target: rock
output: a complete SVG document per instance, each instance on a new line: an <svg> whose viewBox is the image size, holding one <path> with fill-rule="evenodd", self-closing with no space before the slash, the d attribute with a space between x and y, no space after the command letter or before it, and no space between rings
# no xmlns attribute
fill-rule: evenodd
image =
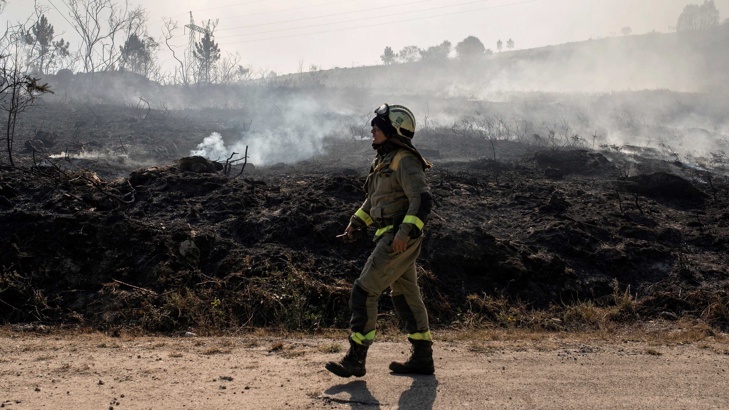
<svg viewBox="0 0 729 410"><path fill-rule="evenodd" d="M200 249L198 248L193 240L186 240L181 243L179 247L179 251L180 255L196 265L198 263L200 255Z"/></svg>

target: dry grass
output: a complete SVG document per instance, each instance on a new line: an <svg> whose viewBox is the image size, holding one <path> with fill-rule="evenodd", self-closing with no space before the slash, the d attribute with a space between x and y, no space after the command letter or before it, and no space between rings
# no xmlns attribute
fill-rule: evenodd
<svg viewBox="0 0 729 410"><path fill-rule="evenodd" d="M432 329L435 339L444 342L462 342L471 343L469 348L475 351L488 352L498 347L499 342L507 342L539 349L550 349L563 343L575 343L641 341L656 346L706 343L708 349L724 352L729 341L729 336L722 328L711 324L729 317L728 308L718 301L706 299L706 307L700 316L649 318L641 317L641 303L632 296L629 289L620 290L616 282L612 299L599 305L592 301L587 301L535 309L522 302L501 296L483 295L469 295L467 304L454 322L443 326L434 325ZM169 348L172 340L182 340L206 354L228 354L236 347L253 348L270 343L269 351L283 350L285 346L280 339L332 339L336 342L317 347L320 351L330 353L341 352L349 334L348 329L330 328L317 328L309 330L295 330L285 327L256 327L245 326L221 328L220 330L188 328L194 334L215 336L214 341L206 337L182 338L179 332L170 339L157 340L149 344L149 349ZM142 330L126 329L111 334L83 328L36 327L24 325L0 325L0 338L35 338L41 335L60 337L67 335L82 335L99 348L121 348L126 344L150 335ZM403 341L404 335L393 312L387 311L378 317L377 341ZM23 348L38 353L46 351L48 346L34 343Z"/></svg>
<svg viewBox="0 0 729 410"><path fill-rule="evenodd" d="M232 350L226 349L222 349L218 347L211 347L202 351L201 354L206 355L226 354L230 354Z"/></svg>
<svg viewBox="0 0 729 410"><path fill-rule="evenodd" d="M622 324L613 324L608 327L603 327L595 329L547 331L539 329L519 328L496 328L489 326L479 329L463 329L433 330L434 338L443 342L466 343L471 343L472 350L492 350L503 343L515 348L521 345L526 346L535 346L540 349L551 350L566 343L599 343L640 341L655 346L666 346L688 344L705 343L713 349L718 345L729 345L729 334L716 332L702 322L685 320L675 322L659 320L644 323Z"/></svg>
<svg viewBox="0 0 729 410"><path fill-rule="evenodd" d="M318 346L318 350L323 353L333 354L342 352L343 348L342 344L338 343L329 343L322 345Z"/></svg>

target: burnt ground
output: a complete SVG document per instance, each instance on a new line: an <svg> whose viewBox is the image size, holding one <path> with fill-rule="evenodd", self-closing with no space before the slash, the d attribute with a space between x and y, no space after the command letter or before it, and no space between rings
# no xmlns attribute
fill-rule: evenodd
<svg viewBox="0 0 729 410"><path fill-rule="evenodd" d="M270 326L300 329L347 326L349 289L373 246L368 237L349 245L335 239L363 198L362 187L371 151L368 140L329 140L329 154L296 164L240 168L239 163L228 174L224 164L186 158L204 136L215 130L226 136L241 131L225 125L226 110L203 112L152 111L137 107L58 107L27 115L17 134L35 136L16 140L16 167L0 164L0 230L2 270L0 274L0 321L7 323L71 324L108 329L127 327L166 332L200 328L216 329L243 326ZM427 174L436 205L427 227L419 267L425 300L435 326L459 325L475 314L492 323L557 328L569 327L567 313L572 305L614 306L614 320L677 319L688 316L722 329L729 329L729 179L721 172L702 170L680 163L612 150L562 149L462 139L425 132L418 143L436 164ZM550 312L544 323L511 307ZM393 316L388 298L381 299L383 316Z"/></svg>

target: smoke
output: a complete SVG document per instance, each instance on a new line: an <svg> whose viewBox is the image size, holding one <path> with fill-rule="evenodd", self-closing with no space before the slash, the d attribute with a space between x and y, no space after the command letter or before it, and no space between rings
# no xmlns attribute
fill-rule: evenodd
<svg viewBox="0 0 729 410"><path fill-rule="evenodd" d="M279 128L270 130L263 130L244 137L233 145L236 152L244 152L248 146L250 159L254 164L267 165L278 163L293 163L304 160L323 153L323 142L322 135L317 133L313 130L302 128Z"/></svg>
<svg viewBox="0 0 729 410"><path fill-rule="evenodd" d="M255 105L268 108L264 110L254 110L249 121L249 129L243 130L236 135L230 135L224 138L219 132L213 132L202 141L191 154L205 157L214 160L224 160L233 156L240 159L247 151L249 163L263 166L284 163L288 164L306 160L326 152L326 140L331 139L342 139L347 133L347 129L351 124L364 122L362 117L355 114L357 109L353 107L347 108L342 100L319 100L312 97L299 96L291 98L278 99L275 104L268 105L262 104Z"/></svg>
<svg viewBox="0 0 729 410"><path fill-rule="evenodd" d="M230 157L230 152L226 147L222 137L218 132L214 132L209 136L204 138L202 142L197 145L197 149L190 152L190 155L195 156L200 156L215 160Z"/></svg>
<svg viewBox="0 0 729 410"><path fill-rule="evenodd" d="M477 138L509 139L551 148L574 147L599 149L601 145L664 148L683 157L729 152L729 111L726 41L729 37L729 23L723 29L698 44L689 42L673 33L615 37L527 50L500 53L469 61L456 60L336 69L262 79L234 85L202 87L151 86L131 78L118 78L127 94L123 100L142 125L154 121L155 111L188 110L204 117L203 128L191 136L195 139L175 142L186 152L215 160L238 159L247 153L249 163L260 166L303 161L330 152L331 142L367 139L372 110L383 102L407 105L416 115L417 124L415 143L419 148L446 149L455 139L470 132ZM76 75L68 85L58 87L51 98L63 99L84 91L91 101L107 101L107 87L81 88L83 77ZM340 144L337 148L343 162L364 151L350 152L368 144ZM116 87L108 99L123 97ZM473 156L485 154L474 150Z"/></svg>
<svg viewBox="0 0 729 410"><path fill-rule="evenodd" d="M214 132L200 143L195 150L190 151L190 155L202 156L212 160L223 160L233 157L233 159L242 158L248 151L248 162L257 165L270 165L280 163L293 163L311 158L324 152L322 138L312 132L290 128L280 128L271 130L264 130L246 135L226 146L224 139L219 133Z"/></svg>

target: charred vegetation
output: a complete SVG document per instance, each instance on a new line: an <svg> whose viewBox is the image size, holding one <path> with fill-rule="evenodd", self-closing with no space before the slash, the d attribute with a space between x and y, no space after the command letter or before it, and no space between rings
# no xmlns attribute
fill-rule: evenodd
<svg viewBox="0 0 729 410"><path fill-rule="evenodd" d="M155 332L264 326L300 330L347 326L349 290L372 246L369 236L349 245L335 239L363 198L362 188L370 150L368 141L346 138L328 141L328 153L304 161L243 168L231 157L211 159L186 155L225 110L200 113L97 106L73 108L90 122L77 127L71 114L58 116L60 126L30 134L48 148L16 155L21 166L0 166L0 222L1 230L0 321L7 323L32 322L102 328L134 327ZM639 320L692 318L724 331L729 328L729 213L729 182L722 172L694 168L671 158L659 159L614 149L537 145L528 140L471 138L460 144L437 145L434 138L443 130L423 131L421 146L439 154L428 176L436 207L427 227L419 269L426 303L435 326L512 326L556 330L602 327ZM64 153L64 148L79 140L92 141L108 156ZM382 298L382 314L396 322L388 298ZM51 113L64 113L60 107L49 107Z"/></svg>

